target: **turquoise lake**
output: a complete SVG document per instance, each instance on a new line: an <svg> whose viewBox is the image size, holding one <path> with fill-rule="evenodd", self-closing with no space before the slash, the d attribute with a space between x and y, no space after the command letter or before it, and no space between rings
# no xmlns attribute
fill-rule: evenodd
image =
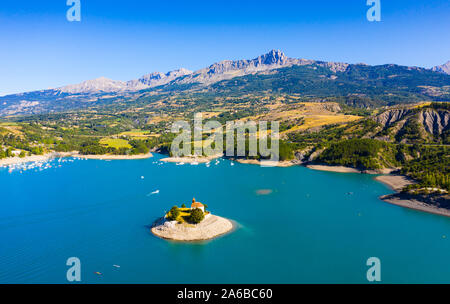
<svg viewBox="0 0 450 304"><path fill-rule="evenodd" d="M35 168L24 171L0 169L1 200L0 205L0 283L66 283L66 259L77 256L81 261L81 283L368 283L366 262L369 257L378 257L381 261L381 278L383 283L450 283L450 218L409 210L382 202L377 198L392 191L369 175L336 173L315 171L302 167L278 168L263 168L254 165L234 164L227 160L212 161L210 165L182 165L160 163L161 154L149 159L113 161L67 159L61 163L56 160L50 161L51 168L42 171ZM174 205L189 204L193 197L209 206L210 212L236 221L238 228L232 233L211 241L199 243L180 243L163 240L152 235L149 230L151 223ZM258 194L258 190L272 190L264 195Z"/></svg>

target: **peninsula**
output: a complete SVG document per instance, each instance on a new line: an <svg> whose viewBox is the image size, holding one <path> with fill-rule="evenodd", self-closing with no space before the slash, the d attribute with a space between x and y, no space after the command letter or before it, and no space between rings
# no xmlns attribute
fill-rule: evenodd
<svg viewBox="0 0 450 304"><path fill-rule="evenodd" d="M199 241L212 239L232 231L234 226L230 220L212 214L208 211L204 211L208 206L196 201L194 197L192 201L191 208L187 208L184 204L179 208L175 206L162 217L156 220L153 224L151 230L152 233L160 238L179 241Z"/></svg>
<svg viewBox="0 0 450 304"><path fill-rule="evenodd" d="M174 157L170 157L162 158L161 161L171 163L192 163L190 164L199 163L207 163L215 159L220 158L224 155L222 154L217 154L219 155L207 156L194 156Z"/></svg>

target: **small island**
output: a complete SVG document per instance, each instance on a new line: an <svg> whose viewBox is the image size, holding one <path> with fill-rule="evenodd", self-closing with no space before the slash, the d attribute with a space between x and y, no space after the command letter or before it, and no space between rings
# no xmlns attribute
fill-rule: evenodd
<svg viewBox="0 0 450 304"><path fill-rule="evenodd" d="M190 208L186 207L184 203L180 208L175 206L162 217L156 220L153 224L151 230L152 233L160 238L179 241L199 241L212 239L219 236L227 233L233 230L234 225L230 220L217 216L206 210L208 206L196 201L194 197Z"/></svg>

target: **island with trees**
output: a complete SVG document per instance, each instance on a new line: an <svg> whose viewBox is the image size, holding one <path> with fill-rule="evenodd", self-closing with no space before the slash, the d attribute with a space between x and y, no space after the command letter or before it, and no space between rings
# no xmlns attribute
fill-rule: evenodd
<svg viewBox="0 0 450 304"><path fill-rule="evenodd" d="M211 214L211 212L207 211L208 206L196 201L194 197L190 208L184 204L180 207L174 206L162 217L156 220L153 224L151 230L152 233L160 238L179 241L199 241L212 239L232 231L234 226L230 220Z"/></svg>

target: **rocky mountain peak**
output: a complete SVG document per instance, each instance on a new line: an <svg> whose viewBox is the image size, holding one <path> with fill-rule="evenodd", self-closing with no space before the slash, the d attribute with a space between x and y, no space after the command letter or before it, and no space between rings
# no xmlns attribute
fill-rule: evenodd
<svg viewBox="0 0 450 304"><path fill-rule="evenodd" d="M129 82L128 83L132 86L133 86L139 83L148 87L153 87L163 85L168 83L178 78L183 76L192 74L192 71L182 68L176 70L165 73L166 74L159 72L154 72L143 76L137 80L133 80Z"/></svg>
<svg viewBox="0 0 450 304"><path fill-rule="evenodd" d="M88 80L78 84L70 85L59 88L58 90L62 92L74 94L83 93L108 92L115 92L125 90L126 86L125 82L121 81L112 80L105 77L99 77L99 78Z"/></svg>
<svg viewBox="0 0 450 304"><path fill-rule="evenodd" d="M448 74L450 75L450 60L445 63L445 64L438 66L433 67L432 70L438 72Z"/></svg>
<svg viewBox="0 0 450 304"><path fill-rule="evenodd" d="M297 63L297 60L288 58L281 50L271 50L270 52L250 60L236 60L238 61L227 60L221 61L213 64L207 68L195 72L197 80L208 83L215 80L220 81L218 80L228 79L231 74L234 76L241 76L247 74L291 65Z"/></svg>
<svg viewBox="0 0 450 304"><path fill-rule="evenodd" d="M271 51L255 59L258 63L268 65L275 65L273 64L283 65L287 63L288 59L288 58L282 51L278 50L271 50Z"/></svg>

